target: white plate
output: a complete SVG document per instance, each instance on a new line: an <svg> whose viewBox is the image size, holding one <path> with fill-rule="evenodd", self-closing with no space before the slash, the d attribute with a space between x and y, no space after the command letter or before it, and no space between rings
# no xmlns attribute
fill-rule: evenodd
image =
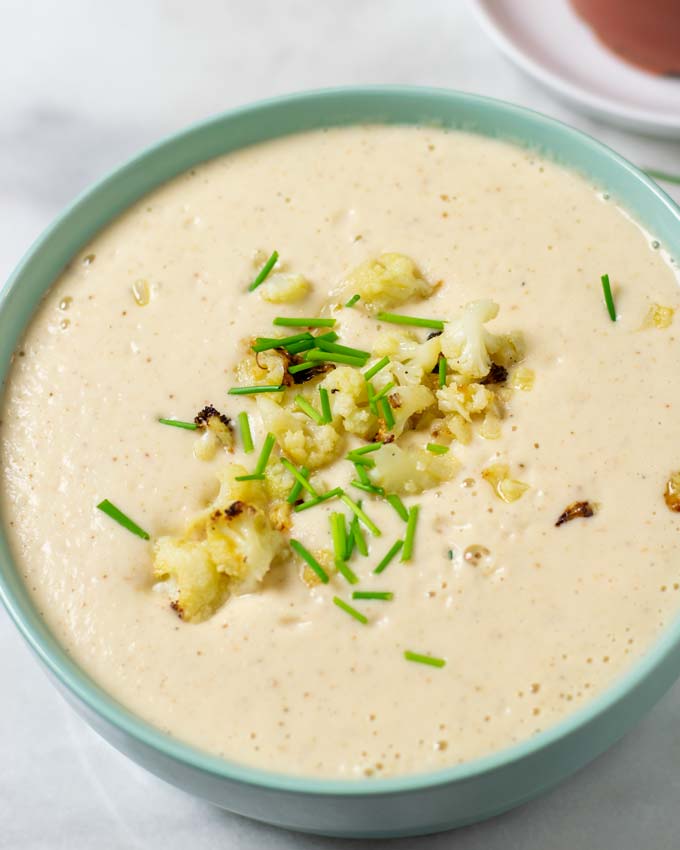
<svg viewBox="0 0 680 850"><path fill-rule="evenodd" d="M661 77L639 70L620 59L598 41L592 31L576 14L567 0L469 0L482 27L504 53L521 68L581 110L623 127L665 137L680 138L680 78Z"/></svg>

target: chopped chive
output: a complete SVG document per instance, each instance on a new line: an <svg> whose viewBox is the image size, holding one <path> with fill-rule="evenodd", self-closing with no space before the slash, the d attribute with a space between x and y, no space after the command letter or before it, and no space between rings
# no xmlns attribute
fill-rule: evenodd
<svg viewBox="0 0 680 850"><path fill-rule="evenodd" d="M402 548L404 541L399 539L391 547L373 571L375 575L383 572Z"/></svg>
<svg viewBox="0 0 680 850"><path fill-rule="evenodd" d="M426 450L434 454L441 455L448 453L450 447L439 444L433 443L427 443Z"/></svg>
<svg viewBox="0 0 680 850"><path fill-rule="evenodd" d="M359 480L351 480L350 485L365 492L375 495L384 496L384 489L376 486L370 483L367 484Z"/></svg>
<svg viewBox="0 0 680 850"><path fill-rule="evenodd" d="M296 512L300 512L339 496L344 492L341 488L334 488L326 493L315 497L295 506L293 510Z"/></svg>
<svg viewBox="0 0 680 850"><path fill-rule="evenodd" d="M358 583L359 579L350 567L341 559L337 559L335 563L337 571L351 584L354 585Z"/></svg>
<svg viewBox="0 0 680 850"><path fill-rule="evenodd" d="M346 528L345 515L339 512L330 513L329 519L334 550L336 560L340 561L344 559L347 548Z"/></svg>
<svg viewBox="0 0 680 850"><path fill-rule="evenodd" d="M282 317L278 317L273 320L273 324L277 326L292 327L300 327L319 328L324 327L333 328L337 320L330 318L304 318Z"/></svg>
<svg viewBox="0 0 680 850"><path fill-rule="evenodd" d="M350 527L353 543L353 548L356 547L360 554L365 557L368 555L368 547L362 530L357 517L354 516Z"/></svg>
<svg viewBox="0 0 680 850"><path fill-rule="evenodd" d="M303 488L313 496L316 497L319 495L307 478L308 472L305 467L302 468L306 474L304 474L300 471L286 458L281 457L281 462L285 467L293 476L300 485Z"/></svg>
<svg viewBox="0 0 680 850"><path fill-rule="evenodd" d="M445 666L446 662L444 659L428 655L424 655L407 650L403 653L406 660L431 666L441 668Z"/></svg>
<svg viewBox="0 0 680 850"><path fill-rule="evenodd" d="M321 362L334 362L361 368L365 363L365 358L341 353L328 352L317 349L309 350L304 358L308 361Z"/></svg>
<svg viewBox="0 0 680 850"><path fill-rule="evenodd" d="M415 505L409 508L407 526L404 541L403 550L401 556L401 561L406 562L410 560L412 555L416 528L419 512L419 506Z"/></svg>
<svg viewBox="0 0 680 850"><path fill-rule="evenodd" d="M276 392L280 392L284 390L283 385L262 385L259 386L233 387L229 389L228 394L237 395L243 395L265 393Z"/></svg>
<svg viewBox="0 0 680 850"><path fill-rule="evenodd" d="M357 525L358 527L358 519L353 515L351 520L349 523L348 532L346 536L346 547L344 559L346 562L351 558L356 542L354 535L354 530Z"/></svg>
<svg viewBox="0 0 680 850"><path fill-rule="evenodd" d="M611 320L616 322L617 316L613 298L608 274L604 274L601 278L605 303Z"/></svg>
<svg viewBox="0 0 680 850"><path fill-rule="evenodd" d="M286 501L290 504L295 504L300 497L302 489L302 485L298 479L296 479ZM300 471L301 475L306 479L309 475L309 469L306 467L302 467Z"/></svg>
<svg viewBox="0 0 680 850"><path fill-rule="evenodd" d="M367 469L374 468L376 464L373 459L362 456L352 456L348 455L347 459L357 467L362 467L363 469Z"/></svg>
<svg viewBox="0 0 680 850"><path fill-rule="evenodd" d="M380 312L374 317L378 320L394 324L404 325L408 325L439 330L444 330L445 323L440 320L417 317L414 317L386 312Z"/></svg>
<svg viewBox="0 0 680 850"><path fill-rule="evenodd" d="M255 467L254 472L256 474L264 473L276 440L273 434L268 433L265 438L262 448Z"/></svg>
<svg viewBox="0 0 680 850"><path fill-rule="evenodd" d="M323 341L331 343L336 342L339 338L338 334L334 331L330 331L319 335L312 337L316 343Z"/></svg>
<svg viewBox="0 0 680 850"><path fill-rule="evenodd" d="M375 400L375 391L371 381L366 382L367 396L370 410L376 417L378 414L377 404Z"/></svg>
<svg viewBox="0 0 680 850"><path fill-rule="evenodd" d="M345 304L344 306L348 308L353 306L359 301L361 297L360 294L354 294Z"/></svg>
<svg viewBox="0 0 680 850"><path fill-rule="evenodd" d="M382 412L385 423L388 429L394 428L395 421L389 401L386 397L382 397L379 402Z"/></svg>
<svg viewBox="0 0 680 850"><path fill-rule="evenodd" d="M342 610L354 618L354 619L363 624L368 624L368 619L364 615L335 595L333 598L333 603Z"/></svg>
<svg viewBox="0 0 680 850"><path fill-rule="evenodd" d="M366 454L371 453L378 450L385 444L381 441L373 443L370 443L358 448L351 450L347 455L362 455Z"/></svg>
<svg viewBox="0 0 680 850"><path fill-rule="evenodd" d="M373 523L360 506L355 503L350 497L345 494L343 494L340 498L352 511L361 523L363 523L374 536L381 536L381 533L377 526Z"/></svg>
<svg viewBox="0 0 680 850"><path fill-rule="evenodd" d="M261 472L257 473L248 474L240 476L236 476L234 480L237 481L265 480L265 474Z"/></svg>
<svg viewBox="0 0 680 850"><path fill-rule="evenodd" d="M306 415L319 425L323 424L323 416L310 405L302 395L296 395L295 402L298 408L303 411Z"/></svg>
<svg viewBox="0 0 680 850"><path fill-rule="evenodd" d="M359 481L370 486L371 482L365 469L361 464L364 461L362 460L358 463L354 463L355 467Z"/></svg>
<svg viewBox="0 0 680 850"><path fill-rule="evenodd" d="M367 360L370 358L370 353L366 351L359 349L338 344L334 342L328 342L324 340L317 340L317 346L322 350L334 353L346 354L350 356Z"/></svg>
<svg viewBox="0 0 680 850"><path fill-rule="evenodd" d="M299 342L313 340L312 335L308 332L280 338L261 337L257 337L254 345L250 348L257 353L277 348L286 348L291 345Z"/></svg>
<svg viewBox="0 0 680 850"><path fill-rule="evenodd" d="M313 339L309 339L298 342L292 344L286 347L286 351L290 354L298 354L312 349L315 347L315 343Z"/></svg>
<svg viewBox="0 0 680 850"><path fill-rule="evenodd" d="M238 414L237 420L239 424L239 428L244 451L247 453L253 452L254 448L248 413L244 411Z"/></svg>
<svg viewBox="0 0 680 850"><path fill-rule="evenodd" d="M150 540L150 535L145 531L106 498L96 506L96 507L123 527L132 533L145 540Z"/></svg>
<svg viewBox="0 0 680 850"><path fill-rule="evenodd" d="M438 363L438 387L442 388L446 385L447 365L447 359L442 355L440 355Z"/></svg>
<svg viewBox="0 0 680 850"><path fill-rule="evenodd" d="M295 374L302 371L309 369L315 368L318 364L309 361L305 362L291 366L288 369L289 374Z"/></svg>
<svg viewBox="0 0 680 850"><path fill-rule="evenodd" d="M676 184L680 184L680 175L676 175L650 168L644 168L646 174L656 180L660 180L669 183Z"/></svg>
<svg viewBox="0 0 680 850"><path fill-rule="evenodd" d="M374 397L374 401L379 401L386 396L388 392L396 386L395 381L391 381L383 387Z"/></svg>
<svg viewBox="0 0 680 850"><path fill-rule="evenodd" d="M328 424L332 423L333 417L330 402L329 394L326 388L320 386L319 391L323 423Z"/></svg>
<svg viewBox="0 0 680 850"><path fill-rule="evenodd" d="M352 598L356 600L374 600L391 601L395 595L391 592L369 591L354 591L352 594Z"/></svg>
<svg viewBox="0 0 680 850"><path fill-rule="evenodd" d="M292 549L307 563L320 579L324 583L328 583L329 577L325 570L308 550L298 541L292 538L289 542Z"/></svg>
<svg viewBox="0 0 680 850"><path fill-rule="evenodd" d="M389 364L389 358L385 355L364 373L364 377L367 382L372 378L381 370Z"/></svg>
<svg viewBox="0 0 680 850"><path fill-rule="evenodd" d="M256 277L248 287L248 291L253 291L261 284L262 284L269 274L278 260L279 256L278 251L273 251L273 252L265 264Z"/></svg>
<svg viewBox="0 0 680 850"><path fill-rule="evenodd" d="M162 424L171 426L187 430L197 430L198 426L193 422L189 422L178 420L173 419L159 418L158 422Z"/></svg>
<svg viewBox="0 0 680 850"><path fill-rule="evenodd" d="M400 517L404 522L408 522L408 512L401 499L397 494L391 494L386 496L386 499Z"/></svg>

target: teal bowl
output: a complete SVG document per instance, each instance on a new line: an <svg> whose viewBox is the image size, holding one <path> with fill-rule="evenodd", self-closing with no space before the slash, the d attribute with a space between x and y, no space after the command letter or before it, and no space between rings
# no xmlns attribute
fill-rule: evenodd
<svg viewBox="0 0 680 850"><path fill-rule="evenodd" d="M385 837L431 833L485 819L530 800L572 774L615 742L658 700L680 674L680 617L666 630L644 656L616 683L562 722L520 744L468 763L435 772L381 779L333 780L265 772L209 755L172 738L138 718L112 698L74 664L42 621L12 562L6 537L0 528L0 594L12 618L65 697L93 728L116 748L159 777L220 807L272 824L303 831L344 837ZM536 113L498 101L450 91L412 88L358 88L297 94L234 110L187 129L140 154L78 198L35 243L0 293L0 362L4 378L12 352L41 297L74 254L101 228L145 193L200 161L261 141L314 128L366 123L419 124L456 128L513 141L587 175L627 209L675 256L680 258L680 210L653 182L628 162L588 136Z"/></svg>

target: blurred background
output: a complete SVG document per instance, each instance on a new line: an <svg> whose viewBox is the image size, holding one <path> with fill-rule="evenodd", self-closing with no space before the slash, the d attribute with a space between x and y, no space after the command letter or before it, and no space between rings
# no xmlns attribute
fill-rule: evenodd
<svg viewBox="0 0 680 850"><path fill-rule="evenodd" d="M108 4L74 0L0 0L0 281L5 280L25 250L58 211L88 185L141 148L191 122L249 101L296 90L351 84L403 83L451 88L498 97L544 112L590 133L639 165L680 175L680 140L640 134L578 111L507 60L481 26L469 0L192 0L122 0ZM67 850L135 848L257 848L261 850L336 848L349 843L281 832L219 811L186 796L141 771L101 741L74 716L37 667L6 616L0 610L0 680L12 686L0 689L0 848ZM680 686L676 688L620 745L548 796L491 822L441 836L378 843L403 850L514 850L572 850L577 847L604 850L677 850L680 831ZM680 186L669 181L662 186L680 200ZM566 0L540 0L541 8L563 6ZM518 10L525 0L512 0Z"/></svg>

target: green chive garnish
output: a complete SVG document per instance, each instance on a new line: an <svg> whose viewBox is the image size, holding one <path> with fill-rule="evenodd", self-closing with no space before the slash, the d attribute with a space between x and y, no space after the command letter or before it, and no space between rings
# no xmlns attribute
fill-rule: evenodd
<svg viewBox="0 0 680 850"><path fill-rule="evenodd" d="M280 458L281 462L301 486L303 488L313 496L316 497L319 495L312 485L307 479L307 477L297 470L295 466L286 458ZM304 466L303 470L308 473Z"/></svg>
<svg viewBox="0 0 680 850"><path fill-rule="evenodd" d="M259 474L264 473L270 456L275 443L275 438L273 434L269 433L266 436L259 456L254 471L255 474Z"/></svg>
<svg viewBox="0 0 680 850"><path fill-rule="evenodd" d="M339 513L331 513L329 519L334 550L336 560L343 560L347 549L346 529L345 514Z"/></svg>
<svg viewBox="0 0 680 850"><path fill-rule="evenodd" d="M254 448L248 413L244 411L238 414L237 419L244 451L247 453L253 452Z"/></svg>
<svg viewBox="0 0 680 850"><path fill-rule="evenodd" d="M348 308L353 306L360 300L361 296L358 294L354 294L345 304L344 306Z"/></svg>
<svg viewBox="0 0 680 850"><path fill-rule="evenodd" d="M403 550L401 556L401 561L406 562L410 560L412 555L414 542L415 533L419 511L419 506L416 505L409 508L407 526L404 541Z"/></svg>
<svg viewBox="0 0 680 850"><path fill-rule="evenodd" d="M346 549L344 559L345 561L349 560L352 556L356 543L354 535L354 531L355 527L358 527L358 519L353 515L351 521L349 524L349 529L346 538Z"/></svg>
<svg viewBox="0 0 680 850"><path fill-rule="evenodd" d="M229 389L228 394L237 395L243 395L265 393L276 392L280 392L284 390L283 385L262 385L260 386L234 387Z"/></svg>
<svg viewBox="0 0 680 850"><path fill-rule="evenodd" d="M308 332L279 338L260 337L256 338L255 344L251 347L254 352L261 352L277 348L287 348L291 345L304 341L313 341L313 336Z"/></svg>
<svg viewBox="0 0 680 850"><path fill-rule="evenodd" d="M345 560L337 559L335 563L337 571L351 584L354 585L358 583L359 579L349 566L343 561Z"/></svg>
<svg viewBox="0 0 680 850"><path fill-rule="evenodd" d="M309 369L315 368L318 364L313 362L304 362L289 367L288 370L289 374L295 374L302 371Z"/></svg>
<svg viewBox="0 0 680 850"><path fill-rule="evenodd" d="M375 400L375 391L371 381L366 381L367 396L370 410L376 417L378 414L377 404Z"/></svg>
<svg viewBox="0 0 680 850"><path fill-rule="evenodd" d="M386 499L389 503L404 522L408 522L408 512L399 496L395 494L386 495Z"/></svg>
<svg viewBox="0 0 680 850"><path fill-rule="evenodd" d="M151 536L127 516L107 499L105 499L97 505L97 508L106 514L122 526L132 533L145 540L149 540Z"/></svg>
<svg viewBox="0 0 680 850"><path fill-rule="evenodd" d="M354 619L363 624L368 624L368 619L364 615L335 595L333 598L333 603L342 610L354 618Z"/></svg>
<svg viewBox="0 0 680 850"><path fill-rule="evenodd" d="M381 440L380 442L370 443L355 449L351 450L348 454L348 456L355 455L361 456L379 450L384 444Z"/></svg>
<svg viewBox="0 0 680 850"><path fill-rule="evenodd" d="M297 477L295 482L287 499L288 504L294 504L300 497L302 489L302 485L299 479ZM309 469L303 466L300 471L300 475L306 479L309 477Z"/></svg>
<svg viewBox="0 0 680 850"><path fill-rule="evenodd" d="M354 591L352 594L352 598L356 600L374 600L391 601L395 595L391 592L369 591Z"/></svg>
<svg viewBox="0 0 680 850"><path fill-rule="evenodd" d="M391 381L383 387L374 397L374 401L379 401L386 396L388 392L396 386L395 381Z"/></svg>
<svg viewBox="0 0 680 850"><path fill-rule="evenodd" d="M239 481L264 480L265 480L265 476L266 477L264 473L251 473L253 474L248 474L240 476L236 476L234 480Z"/></svg>
<svg viewBox="0 0 680 850"><path fill-rule="evenodd" d="M323 416L310 405L302 395L296 395L295 402L297 407L301 410L318 425L323 425Z"/></svg>
<svg viewBox="0 0 680 850"><path fill-rule="evenodd" d="M304 318L278 317L273 320L273 324L277 326L292 327L299 327L320 328L325 327L332 328L336 324L336 320L331 318Z"/></svg>
<svg viewBox="0 0 680 850"><path fill-rule="evenodd" d="M363 523L374 536L381 536L381 533L377 526L373 523L360 506L355 503L350 497L343 493L343 494L340 498L352 511L361 523Z"/></svg>
<svg viewBox="0 0 680 850"><path fill-rule="evenodd" d="M386 312L380 312L374 317L378 320L394 324L404 325L408 325L439 330L444 330L445 323L440 320L408 316Z"/></svg>
<svg viewBox="0 0 680 850"><path fill-rule="evenodd" d="M366 470L362 464L364 463L364 459L360 459L359 461L354 463L358 478L361 483L368 485L372 484Z"/></svg>
<svg viewBox="0 0 680 850"><path fill-rule="evenodd" d="M311 349L305 356L305 360L313 362L334 362L361 368L365 363L365 358L341 353L328 352L317 349Z"/></svg>
<svg viewBox="0 0 680 850"><path fill-rule="evenodd" d="M323 423L328 424L332 423L333 417L330 402L329 394L326 388L320 386L319 391L322 415Z"/></svg>
<svg viewBox="0 0 680 850"><path fill-rule="evenodd" d="M159 423L166 425L188 430L197 430L198 427L195 423L172 419L159 418Z"/></svg>
<svg viewBox="0 0 680 850"><path fill-rule="evenodd" d="M447 361L445 356L440 355L438 363L438 387L442 388L446 385L447 365Z"/></svg>
<svg viewBox="0 0 680 850"><path fill-rule="evenodd" d="M290 546L310 567L313 570L323 583L328 583L329 577L325 570L308 550L298 541L294 539L290 539Z"/></svg>
<svg viewBox="0 0 680 850"><path fill-rule="evenodd" d="M676 184L680 184L680 175L676 175L654 169L645 168L646 174L656 180L660 180L669 183Z"/></svg>
<svg viewBox="0 0 680 850"><path fill-rule="evenodd" d="M379 402L382 412L385 423L388 429L394 428L395 421L389 401L386 397L382 397Z"/></svg>
<svg viewBox="0 0 680 850"><path fill-rule="evenodd" d="M253 291L261 284L262 284L269 274L279 258L279 255L277 251L273 251L273 252L265 264L256 277L248 287L248 291Z"/></svg>
<svg viewBox="0 0 680 850"><path fill-rule="evenodd" d="M360 358L366 360L370 359L370 353L366 351L359 349L342 345L332 342L328 342L324 340L317 340L317 344L318 348L327 352L345 354L359 359Z"/></svg>
<svg viewBox="0 0 680 850"><path fill-rule="evenodd" d="M338 334L333 331L329 331L322 334L312 337L316 343L323 341L331 343L336 342L339 338Z"/></svg>
<svg viewBox="0 0 680 850"><path fill-rule="evenodd" d="M357 517L355 515L350 526L350 531L353 543L352 548L356 547L360 554L365 557L368 555L368 547L362 530Z"/></svg>
<svg viewBox="0 0 680 850"><path fill-rule="evenodd" d="M386 356L384 356L365 372L363 373L366 381L368 381L372 378L381 370L389 364L389 358Z"/></svg>
<svg viewBox="0 0 680 850"><path fill-rule="evenodd" d="M334 488L326 493L315 497L306 501L301 504L294 507L294 512L299 512L310 508L336 497L340 496L344 491L340 488Z"/></svg>
<svg viewBox="0 0 680 850"><path fill-rule="evenodd" d="M370 469L375 467L375 462L373 459L363 456L354 456L348 455L347 459L355 465L355 467L361 467L364 469Z"/></svg>
<svg viewBox="0 0 680 850"><path fill-rule="evenodd" d="M608 273L601 276L601 281L603 289L605 303L611 320L616 322L617 316L613 298Z"/></svg>
<svg viewBox="0 0 680 850"><path fill-rule="evenodd" d="M308 339L289 345L285 350L290 354L296 354L304 352L312 349L315 347L315 343L313 339Z"/></svg>
<svg viewBox="0 0 680 850"><path fill-rule="evenodd" d="M383 496L385 492L383 488L374 485L370 483L365 483L359 480L353 480L349 483L354 487L368 493L376 495Z"/></svg>
<svg viewBox="0 0 680 850"><path fill-rule="evenodd" d="M444 659L435 657L434 656L424 655L407 650L403 653L406 660L431 666L441 668L445 666L446 662Z"/></svg>
<svg viewBox="0 0 680 850"><path fill-rule="evenodd" d="M448 453L450 447L439 444L433 443L427 443L426 450L434 454L441 455Z"/></svg>
<svg viewBox="0 0 680 850"><path fill-rule="evenodd" d="M395 542L373 571L375 575L382 573L402 548L404 541L400 539Z"/></svg>

